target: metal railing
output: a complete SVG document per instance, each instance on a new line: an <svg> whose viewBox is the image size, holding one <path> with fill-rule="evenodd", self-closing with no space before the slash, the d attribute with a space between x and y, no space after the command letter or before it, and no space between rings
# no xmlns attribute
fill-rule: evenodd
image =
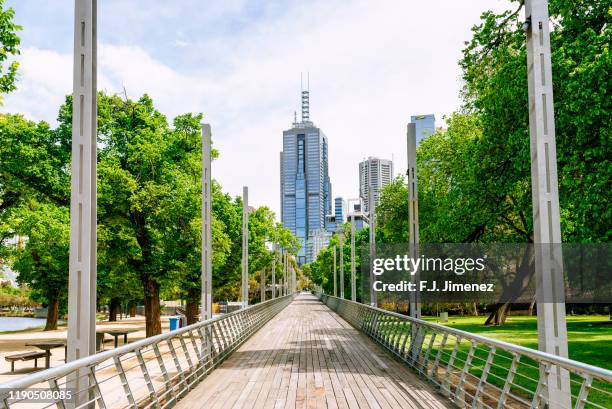
<svg viewBox="0 0 612 409"><path fill-rule="evenodd" d="M527 348L369 306L323 294L317 294L324 303L350 323L394 354L432 384L443 394L460 407L503 409L507 408L567 408L612 408L612 371ZM546 374L553 370L567 370L571 385L571 403L557 396L550 396L546 402ZM609 355L609 350L600 352Z"/></svg>
<svg viewBox="0 0 612 409"><path fill-rule="evenodd" d="M171 407L191 390L207 375L254 333L292 301L295 295L291 294L166 333L151 337L39 372L0 384L0 407L11 408L49 407L66 408L96 407L101 409L112 408L160 408ZM85 385L77 390L72 390L73 385ZM40 397L51 396L43 402ZM14 399L16 390L18 399Z"/></svg>

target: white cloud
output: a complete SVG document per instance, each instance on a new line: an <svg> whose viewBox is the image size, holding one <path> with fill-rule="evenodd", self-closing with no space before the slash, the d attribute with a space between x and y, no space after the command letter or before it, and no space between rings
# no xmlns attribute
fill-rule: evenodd
<svg viewBox="0 0 612 409"><path fill-rule="evenodd" d="M186 112L203 112L213 128L213 138L222 155L213 168L214 175L231 194L239 195L243 185L249 185L252 204L279 208L279 153L282 142L282 131L290 125L294 111L299 109L299 72L311 71L311 118L328 135L330 147L330 170L334 196L354 197L358 190L358 161L367 156L395 157L397 173L405 169L405 128L411 114L434 112L440 125L442 116L458 108L459 72L457 65L461 49L480 13L488 8L506 8L507 0L411 2L398 0L384 2L357 1L353 2L321 1L293 4L282 16L260 20L233 34L220 33L200 38L185 38L181 35L174 45L186 53L192 53L193 66L179 70L173 60L162 60L138 45L114 45L102 43L99 48L99 85L110 92L120 92L124 86L132 99L147 91L162 111L170 117ZM71 90L72 56L31 47L23 50L21 58L22 74L18 91L6 97L4 110L26 113L31 118L53 120L64 97ZM231 2L232 10L245 6L242 1Z"/></svg>

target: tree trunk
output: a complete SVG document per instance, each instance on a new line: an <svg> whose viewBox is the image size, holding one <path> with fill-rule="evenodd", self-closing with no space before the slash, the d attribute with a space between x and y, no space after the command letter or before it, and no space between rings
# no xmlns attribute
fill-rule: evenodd
<svg viewBox="0 0 612 409"><path fill-rule="evenodd" d="M199 302L195 300L187 300L186 304L185 315L186 313L187 324L190 325L196 323L198 319L199 311Z"/></svg>
<svg viewBox="0 0 612 409"><path fill-rule="evenodd" d="M198 319L199 311L199 306L201 298L201 292L200 288L196 287L191 287L188 291L186 298L185 314L188 326L189 325L196 323Z"/></svg>
<svg viewBox="0 0 612 409"><path fill-rule="evenodd" d="M491 313L485 322L485 325L502 325L504 324L512 302L513 302L528 288L530 280L534 274L534 265L535 261L532 246L527 246L525 250L521 261L517 269L515 277L513 281L509 285L505 286L503 291L499 298L500 301L496 306L495 310Z"/></svg>
<svg viewBox="0 0 612 409"><path fill-rule="evenodd" d="M120 310L120 302L118 298L111 298L109 306L109 322L113 322L117 321L117 315Z"/></svg>
<svg viewBox="0 0 612 409"><path fill-rule="evenodd" d="M501 304L497 304L496 308L491 313L485 322L485 325L493 325L497 326L505 324L506 318L510 309L510 303L505 303Z"/></svg>
<svg viewBox="0 0 612 409"><path fill-rule="evenodd" d="M136 315L137 310L137 306L136 304L132 302L133 303L129 303L128 308L130 318L131 317L135 317Z"/></svg>
<svg viewBox="0 0 612 409"><path fill-rule="evenodd" d="M528 314L529 316L533 316L533 313L536 302L536 298L534 298L529 307Z"/></svg>
<svg viewBox="0 0 612 409"><path fill-rule="evenodd" d="M146 323L146 337L148 337L161 334L161 317L160 319L161 312L160 303L159 284L146 275L143 280L144 292L145 321Z"/></svg>
<svg viewBox="0 0 612 409"><path fill-rule="evenodd" d="M47 311L46 324L44 330L45 331L57 330L58 325L59 307L59 299L55 296L48 296L48 304Z"/></svg>

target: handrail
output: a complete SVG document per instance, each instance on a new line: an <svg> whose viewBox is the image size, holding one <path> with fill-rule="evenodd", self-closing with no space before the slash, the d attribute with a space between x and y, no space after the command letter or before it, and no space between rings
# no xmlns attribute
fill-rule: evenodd
<svg viewBox="0 0 612 409"><path fill-rule="evenodd" d="M378 311L394 317L407 320L439 330L466 338L470 338L485 344L526 355L535 360L545 361L553 365L565 366L582 371L582 373L591 375L595 377L599 377L603 380L612 382L612 371L582 362L514 344L461 330L408 316L376 307L368 306L370 309ZM355 302L350 300L344 300L347 302Z"/></svg>
<svg viewBox="0 0 612 409"><path fill-rule="evenodd" d="M475 334L363 304L320 293L316 296L356 327L402 359L439 388L442 393L461 406L502 408L529 407L572 408L604 408L612 406L612 371L577 361L525 347ZM566 371L572 386L569 396L565 398L557 396L547 397L546 388L546 374L554 370ZM525 362L528 357L533 363Z"/></svg>
<svg viewBox="0 0 612 409"><path fill-rule="evenodd" d="M86 389L94 393L95 399L81 398L81 402L77 399L78 406L84 406L93 403L93 399L101 406L100 401L106 398L100 385L103 381L112 384L113 377L116 385L112 390L123 387L126 406L139 407L137 395L130 389L130 380L144 377L147 389L139 400L149 404L155 400L155 406L164 406L159 402L163 397L170 406L183 394L197 383L251 335L293 300L295 294L277 298L172 331L150 337L107 351L102 352L16 379L0 383L0 406L13 407L17 402L8 401L8 391L22 390L47 383L55 390L59 391L61 386L70 387L72 382L69 377L88 377ZM155 385L154 376L158 372L164 379L163 383ZM176 385L195 374L194 382L184 382L183 388ZM172 366L178 373L171 379L169 370ZM59 399L55 402L59 408L65 406L63 400ZM126 361L136 364L126 370ZM77 395L83 395L85 389L75 391ZM104 370L103 379L96 375ZM86 373L89 368L94 368L93 373ZM131 369L132 379L128 376ZM112 373L107 375L109 367ZM149 368L155 363L156 368ZM192 341L188 344L185 339Z"/></svg>

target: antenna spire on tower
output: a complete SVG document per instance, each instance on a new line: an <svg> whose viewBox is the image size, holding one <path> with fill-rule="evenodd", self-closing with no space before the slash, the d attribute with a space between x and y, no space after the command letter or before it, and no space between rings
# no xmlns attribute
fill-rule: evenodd
<svg viewBox="0 0 612 409"><path fill-rule="evenodd" d="M309 109L309 72L307 75L307 88L308 89L304 90L303 85L303 76L301 73L301 87L302 109L302 123L306 122L310 122Z"/></svg>

